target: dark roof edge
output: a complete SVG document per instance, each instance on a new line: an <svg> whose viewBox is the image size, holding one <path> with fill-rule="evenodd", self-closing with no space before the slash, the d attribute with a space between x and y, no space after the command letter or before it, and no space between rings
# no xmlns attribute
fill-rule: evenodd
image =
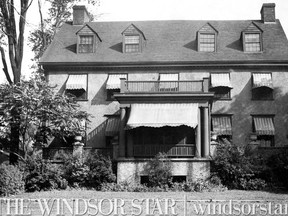
<svg viewBox="0 0 288 216"><path fill-rule="evenodd" d="M286 60L274 60L266 61L268 60L242 61L231 61L227 62L227 60L225 61L205 61L177 62L165 61L159 62L161 61L155 62L122 62L124 63L118 62L84 62L86 63L80 62L43 62L39 64L43 66L43 67L50 66L54 67L61 66L65 66L69 67L73 66L86 67L148 67L152 66L153 67L157 66L161 67L170 66L195 66L195 67L199 66L203 67L207 66L211 67L212 66L288 66L288 59Z"/></svg>

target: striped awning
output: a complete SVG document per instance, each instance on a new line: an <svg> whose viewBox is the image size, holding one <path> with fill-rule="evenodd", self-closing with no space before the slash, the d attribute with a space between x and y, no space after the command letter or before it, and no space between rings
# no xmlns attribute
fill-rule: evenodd
<svg viewBox="0 0 288 216"><path fill-rule="evenodd" d="M198 103L166 103L164 104L131 104L131 110L130 115L127 124L127 129L131 129L143 126L144 127L153 127L157 128L161 127L168 126L174 127L184 125L194 128L198 125Z"/></svg>
<svg viewBox="0 0 288 216"><path fill-rule="evenodd" d="M69 75L66 85L66 89L71 90L84 89L86 92L87 86L87 74L83 75Z"/></svg>
<svg viewBox="0 0 288 216"><path fill-rule="evenodd" d="M127 74L109 74L108 80L106 85L106 89L120 89L120 78L125 78L127 81Z"/></svg>
<svg viewBox="0 0 288 216"><path fill-rule="evenodd" d="M214 132L218 135L232 135L232 131L231 118L230 116L212 116L212 124L213 132Z"/></svg>
<svg viewBox="0 0 288 216"><path fill-rule="evenodd" d="M271 73L253 73L253 88L264 87L268 87L272 89L273 89L273 86Z"/></svg>
<svg viewBox="0 0 288 216"><path fill-rule="evenodd" d="M105 136L114 136L118 135L120 126L120 116L112 116L114 117L109 117L107 121L105 133Z"/></svg>
<svg viewBox="0 0 288 216"><path fill-rule="evenodd" d="M175 81L178 81L178 77L179 77L178 73L170 73L172 74L166 73L168 74L160 74L159 79L160 83L159 88L162 89L166 89L177 88L178 86L178 82ZM160 82L162 81L171 81L169 82ZM174 81L176 82L173 82Z"/></svg>
<svg viewBox="0 0 288 216"><path fill-rule="evenodd" d="M212 73L211 76L211 84L210 88L221 87L225 87L232 88L232 85L231 85L229 73Z"/></svg>
<svg viewBox="0 0 288 216"><path fill-rule="evenodd" d="M255 131L257 135L273 135L275 134L275 130L274 126L273 119L272 117L253 117L254 124L255 128Z"/></svg>

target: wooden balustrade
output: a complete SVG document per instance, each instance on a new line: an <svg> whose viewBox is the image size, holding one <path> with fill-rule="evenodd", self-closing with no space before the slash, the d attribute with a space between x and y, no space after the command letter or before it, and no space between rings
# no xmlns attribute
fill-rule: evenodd
<svg viewBox="0 0 288 216"><path fill-rule="evenodd" d="M138 93L148 93L173 92L204 92L204 81L200 80L194 81L130 81L122 80L120 81L124 82L121 86L121 92Z"/></svg>
<svg viewBox="0 0 288 216"><path fill-rule="evenodd" d="M167 156L172 157L194 157L195 155L195 144L184 144L178 145L180 144L174 145L147 145L143 144L141 145L134 145L134 157L153 157L159 153L161 152L167 154Z"/></svg>

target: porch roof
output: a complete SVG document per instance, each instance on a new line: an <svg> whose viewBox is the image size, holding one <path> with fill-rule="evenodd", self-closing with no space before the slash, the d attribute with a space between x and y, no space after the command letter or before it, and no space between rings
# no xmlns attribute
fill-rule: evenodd
<svg viewBox="0 0 288 216"><path fill-rule="evenodd" d="M168 126L174 127L184 125L194 128L198 125L198 103L159 103L155 104L149 103L144 104L131 104L131 111L130 116L127 123L127 129L131 129L143 126L146 127L153 127L157 128L161 127Z"/></svg>
<svg viewBox="0 0 288 216"><path fill-rule="evenodd" d="M110 117L108 118L105 132L105 136L114 136L118 135L120 126L120 117L118 116L113 116L115 117Z"/></svg>

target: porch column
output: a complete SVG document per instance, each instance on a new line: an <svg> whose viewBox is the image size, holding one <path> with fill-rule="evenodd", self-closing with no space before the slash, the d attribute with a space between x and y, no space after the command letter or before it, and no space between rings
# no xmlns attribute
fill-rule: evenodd
<svg viewBox="0 0 288 216"><path fill-rule="evenodd" d="M195 152L196 150L195 155L197 157L201 157L201 110L199 106L198 111L198 115L197 120L198 118L198 123L196 135L197 135L196 138L196 147Z"/></svg>
<svg viewBox="0 0 288 216"><path fill-rule="evenodd" d="M125 156L126 148L125 150L126 136L125 128L126 118L126 109L125 107L121 107L120 110L121 111L120 118L120 125L119 142L119 157L125 157Z"/></svg>
<svg viewBox="0 0 288 216"><path fill-rule="evenodd" d="M209 112L208 107L204 107L203 110L203 134L204 132L203 137L203 157L209 157L210 153L210 142L209 127L210 123L209 125Z"/></svg>

